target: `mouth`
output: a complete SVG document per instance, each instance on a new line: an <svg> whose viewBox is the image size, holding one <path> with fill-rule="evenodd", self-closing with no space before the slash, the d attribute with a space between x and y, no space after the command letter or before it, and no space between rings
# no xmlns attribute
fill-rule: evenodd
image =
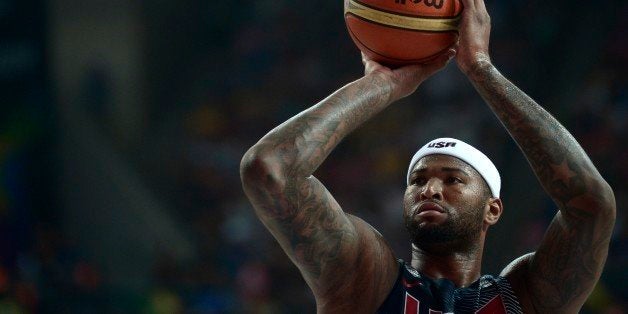
<svg viewBox="0 0 628 314"><path fill-rule="evenodd" d="M420 204L415 212L415 215L424 212L430 211L434 211L442 213L446 213L443 207L436 203L434 202L428 201Z"/></svg>

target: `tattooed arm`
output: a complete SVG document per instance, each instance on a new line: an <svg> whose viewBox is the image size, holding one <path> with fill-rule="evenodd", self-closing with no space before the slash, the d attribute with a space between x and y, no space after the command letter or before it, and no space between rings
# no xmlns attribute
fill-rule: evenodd
<svg viewBox="0 0 628 314"><path fill-rule="evenodd" d="M526 313L575 313L580 309L600 277L607 255L610 238L615 219L615 202L613 192L574 138L557 120L509 81L491 64L488 53L488 45L490 30L490 20L482 0L464 0L464 6L468 13L461 22L461 39L457 58L458 64L522 150L541 184L557 205L559 209L537 251L514 261L503 273L512 282Z"/></svg>
<svg viewBox="0 0 628 314"><path fill-rule="evenodd" d="M395 280L398 267L390 249L377 232L365 222L353 216L345 214L329 192L312 174L342 139L353 130L395 101L412 93L422 81L445 65L456 51L452 52L429 65L403 67L395 70L388 69L372 61L364 59L366 76L345 86L317 104L293 117L268 133L245 154L241 163L241 175L244 191L254 207L258 216L298 268L315 295L319 312L373 312L384 300Z"/></svg>

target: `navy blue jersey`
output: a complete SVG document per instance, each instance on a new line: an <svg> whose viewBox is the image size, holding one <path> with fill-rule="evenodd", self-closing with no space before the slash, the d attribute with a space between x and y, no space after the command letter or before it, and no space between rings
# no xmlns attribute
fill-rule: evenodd
<svg viewBox="0 0 628 314"><path fill-rule="evenodd" d="M445 279L434 280L422 275L416 270L399 259L400 268L398 277L390 293L376 313L383 314L419 314L454 313L459 314L468 313L489 314L501 314L522 313L518 300L506 278L498 276L484 275L474 283L465 288L456 288L452 281Z"/></svg>

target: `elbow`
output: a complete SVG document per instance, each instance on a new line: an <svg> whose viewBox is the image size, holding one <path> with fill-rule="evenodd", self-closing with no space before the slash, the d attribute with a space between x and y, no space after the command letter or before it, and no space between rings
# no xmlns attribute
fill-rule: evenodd
<svg viewBox="0 0 628 314"><path fill-rule="evenodd" d="M594 209L594 214L600 218L604 218L606 220L610 220L615 221L616 215L616 202L614 192L611 187L605 180L601 179L591 186L590 193L588 193L587 201L590 205L587 207Z"/></svg>
<svg viewBox="0 0 628 314"><path fill-rule="evenodd" d="M240 163L240 177L245 191L247 191L250 186L271 186L276 185L284 181L285 176L283 175L284 171L280 166L280 158L275 154L257 146L253 146L245 153Z"/></svg>
<svg viewBox="0 0 628 314"><path fill-rule="evenodd" d="M612 216L614 221L616 214L616 202L614 192L611 186L604 180L601 185L602 185L601 189L600 198L602 203L602 207L605 208L607 213Z"/></svg>

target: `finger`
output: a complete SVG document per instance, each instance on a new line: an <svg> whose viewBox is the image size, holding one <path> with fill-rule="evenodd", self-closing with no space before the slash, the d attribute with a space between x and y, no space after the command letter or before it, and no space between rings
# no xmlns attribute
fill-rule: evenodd
<svg viewBox="0 0 628 314"><path fill-rule="evenodd" d="M366 65L367 59L366 55L362 52L361 53L361 58L363 65Z"/></svg>
<svg viewBox="0 0 628 314"><path fill-rule="evenodd" d="M486 8L484 0L474 0L474 5L476 9L482 11L486 11Z"/></svg>
<svg viewBox="0 0 628 314"><path fill-rule="evenodd" d="M454 44L449 48L450 50L453 49L454 56L456 55L459 49L459 37Z"/></svg>
<svg viewBox="0 0 628 314"><path fill-rule="evenodd" d="M423 65L423 71L430 74L442 68L457 54L457 50L452 47L445 53L428 63Z"/></svg>
<svg viewBox="0 0 628 314"><path fill-rule="evenodd" d="M384 70L388 69L388 68L380 64L375 61L371 60L367 60L365 64L365 70L366 72L370 72L378 70Z"/></svg>
<svg viewBox="0 0 628 314"><path fill-rule="evenodd" d="M423 64L425 65L430 65L435 63L439 63L446 62L452 59L457 53L457 44L453 46L452 46L445 52L441 54L441 55L426 63Z"/></svg>
<svg viewBox="0 0 628 314"><path fill-rule="evenodd" d="M364 65L364 69L365 75L384 68L384 67L375 61L368 59L364 59L366 60L363 60Z"/></svg>
<svg viewBox="0 0 628 314"><path fill-rule="evenodd" d="M475 8L475 5L474 0L461 0L461 1L463 5L463 9L467 9L466 8L470 9Z"/></svg>

